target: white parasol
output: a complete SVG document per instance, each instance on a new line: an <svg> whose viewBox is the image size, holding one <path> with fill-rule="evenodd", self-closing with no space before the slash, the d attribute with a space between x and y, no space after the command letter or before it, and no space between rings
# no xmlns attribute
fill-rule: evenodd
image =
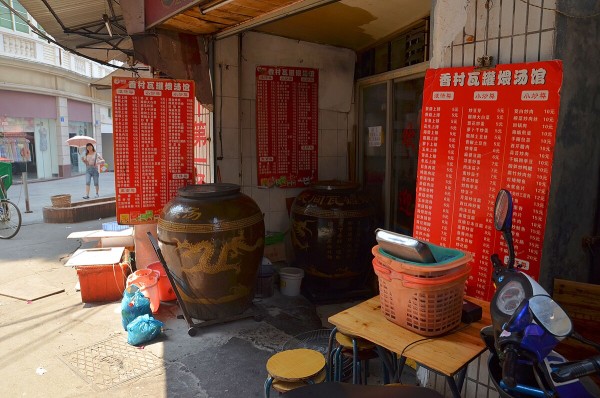
<svg viewBox="0 0 600 398"><path fill-rule="evenodd" d="M84 147L88 144L92 144L95 145L97 141L93 138L88 136L79 135L70 138L66 140L66 142L69 146L73 147L77 147L78 149L78 153L82 153L79 149L79 148Z"/></svg>
<svg viewBox="0 0 600 398"><path fill-rule="evenodd" d="M76 147L84 147L88 144L96 144L96 140L94 138L86 136L75 136L66 140L66 142L69 146Z"/></svg>

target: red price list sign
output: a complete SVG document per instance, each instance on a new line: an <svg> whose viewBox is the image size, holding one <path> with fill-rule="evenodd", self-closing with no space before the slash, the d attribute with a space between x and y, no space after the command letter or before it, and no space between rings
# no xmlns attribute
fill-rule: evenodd
<svg viewBox="0 0 600 398"><path fill-rule="evenodd" d="M513 235L516 254L516 264L537 280L539 274L551 175L562 80L562 64L559 60L521 64L499 65L492 69L476 69L472 67L433 69L426 72L420 143L414 237L447 247L453 247L472 253L474 257L473 269L467 284L467 293L472 296L489 300L492 294L490 254L499 253L506 263L507 248L501 234L494 229L492 220L496 194L503 187L512 193L514 201Z"/></svg>
<svg viewBox="0 0 600 398"><path fill-rule="evenodd" d="M262 66L258 66L256 70L257 91L256 96L257 150L257 170L259 186L290 188L308 185L318 177L318 70L309 68Z"/></svg>
<svg viewBox="0 0 600 398"><path fill-rule="evenodd" d="M176 195L178 189L193 182L194 81L113 77L113 122L117 221L121 224L141 224L155 222L165 204Z"/></svg>

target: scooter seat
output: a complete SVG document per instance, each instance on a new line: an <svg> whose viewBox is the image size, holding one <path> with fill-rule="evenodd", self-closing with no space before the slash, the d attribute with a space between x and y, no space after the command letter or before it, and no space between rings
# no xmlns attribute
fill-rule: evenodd
<svg viewBox="0 0 600 398"><path fill-rule="evenodd" d="M285 394L285 398L443 398L443 395L431 389L423 387L403 385L393 385L388 386L382 385L362 385L333 382L327 382L318 384L304 386L291 391Z"/></svg>

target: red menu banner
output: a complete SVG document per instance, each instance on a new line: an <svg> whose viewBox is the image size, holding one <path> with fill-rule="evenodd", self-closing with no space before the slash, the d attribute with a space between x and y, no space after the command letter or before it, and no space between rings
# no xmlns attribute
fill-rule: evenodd
<svg viewBox="0 0 600 398"><path fill-rule="evenodd" d="M256 70L257 93L256 97L257 149L257 163L258 185L266 187L278 186L284 188L290 188L308 185L318 177L318 69L290 67L258 66Z"/></svg>
<svg viewBox="0 0 600 398"><path fill-rule="evenodd" d="M211 117L210 111L203 107L201 103L195 100L195 109L194 136L193 140L194 146L194 164L195 184L203 184L212 181L211 177L210 156L209 123L210 123Z"/></svg>
<svg viewBox="0 0 600 398"><path fill-rule="evenodd" d="M548 201L562 78L562 63L558 61L500 65L490 69L477 69L473 67L435 69L426 71L420 143L414 236L418 238L447 247L454 247L474 254L473 270L467 284L467 295L489 300L493 294L490 255L497 252L506 263L507 247L501 235L493 227L493 212L496 194L502 187L512 192L514 203L513 233L517 266L536 279L539 275Z"/></svg>
<svg viewBox="0 0 600 398"><path fill-rule="evenodd" d="M194 94L194 81L113 77L113 123L117 222L121 224L141 224L155 222L165 204L175 195L180 187L194 183L193 168Z"/></svg>

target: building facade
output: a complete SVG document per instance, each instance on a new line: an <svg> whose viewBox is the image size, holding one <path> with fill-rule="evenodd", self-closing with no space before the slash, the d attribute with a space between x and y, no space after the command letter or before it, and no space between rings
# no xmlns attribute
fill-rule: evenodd
<svg viewBox="0 0 600 398"><path fill-rule="evenodd" d="M0 158L5 158L12 162L13 177L19 180L24 173L29 180L46 179L76 175L85 171L78 153L81 149L69 147L64 141L78 134L96 138L98 150L102 154L104 143L112 152L112 126L110 90L97 90L90 84L111 73L114 69L75 55L42 39L26 24L8 8L0 3ZM8 1L14 10L27 14L25 10L17 0ZM110 167L112 155L108 159Z"/></svg>

